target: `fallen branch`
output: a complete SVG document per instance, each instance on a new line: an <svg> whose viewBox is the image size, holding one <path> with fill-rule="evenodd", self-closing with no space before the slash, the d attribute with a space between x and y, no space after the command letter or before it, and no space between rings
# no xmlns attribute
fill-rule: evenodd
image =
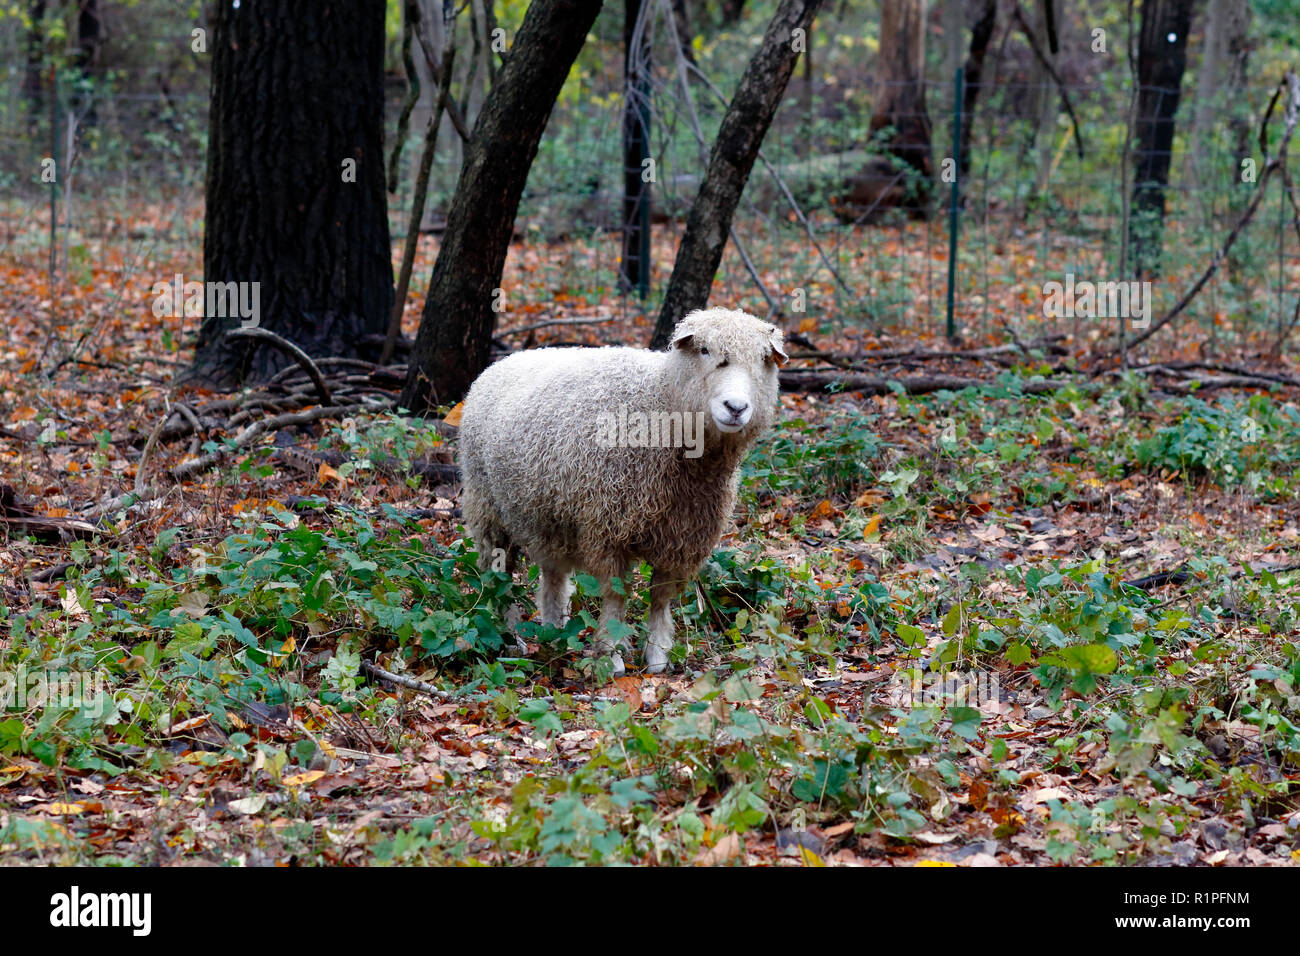
<svg viewBox="0 0 1300 956"><path fill-rule="evenodd" d="M898 385L908 394L926 394L943 390L958 391L968 388L991 387L998 383L976 378L950 375L937 375L906 377L892 377L854 373L850 374L814 372L810 373L795 370L781 372L780 389L787 392L809 392L833 387L846 392L862 392L878 395L891 394ZM1101 386L1093 383L1083 383L1070 379L1049 379L1022 382L1020 388L1023 393L1032 394L1051 392L1064 387L1072 386L1093 394L1101 390Z"/></svg>
<svg viewBox="0 0 1300 956"><path fill-rule="evenodd" d="M71 539L89 539L100 533L98 529L84 520L40 515L28 505L19 499L14 489L8 485L0 485L0 526L10 529L16 534L26 534L43 543L64 543Z"/></svg>
<svg viewBox="0 0 1300 956"><path fill-rule="evenodd" d="M256 438L268 431L304 424L328 417L339 417L355 413L370 406L358 404L343 406L320 406L299 412L287 413L262 419L247 426L234 439L230 447L221 448L197 458L184 461L173 468L170 473L175 481L182 481L217 464L229 455L245 448Z"/></svg>
<svg viewBox="0 0 1300 956"><path fill-rule="evenodd" d="M141 454L134 485L134 491L139 494L145 487L146 466L152 451L163 432L165 426L174 414L180 412L188 421L196 433L199 429L199 423L193 412L183 403L176 403L167 410L151 433Z"/></svg>
<svg viewBox="0 0 1300 956"><path fill-rule="evenodd" d="M279 335L266 329L254 327L233 329L226 333L227 338L247 338L270 344L293 358L311 378L323 405L332 405L334 400L317 365L300 347Z"/></svg>
<svg viewBox="0 0 1300 956"><path fill-rule="evenodd" d="M1218 372L1260 380L1263 383L1274 383L1300 387L1300 376L1285 373L1250 369L1239 365L1223 363L1210 363L1195 361L1171 361L1163 363L1155 363L1130 367L1130 371L1143 374L1164 371L1178 372L1195 369L1212 372Z"/></svg>
<svg viewBox="0 0 1300 956"><path fill-rule="evenodd" d="M459 695L452 692L440 689L420 680L392 673L368 661L362 661L361 666L363 670L396 685L422 693L440 700L453 699ZM563 696L578 703L591 703L597 701L619 702L624 698L620 697L582 694L568 694ZM554 704L555 696L550 695L541 697L528 697L528 701L542 701Z"/></svg>
<svg viewBox="0 0 1300 956"><path fill-rule="evenodd" d="M93 509L85 514L86 520L98 520L105 516L119 512L141 502L152 502L164 496L168 489L157 485L152 485L138 491L131 491L111 499L100 507Z"/></svg>
<svg viewBox="0 0 1300 956"><path fill-rule="evenodd" d="M1193 576L1188 564L1184 563L1173 569L1162 571L1137 579L1121 581L1121 585L1145 591L1171 584L1184 584ZM1251 570L1256 573L1267 571L1274 574L1300 570L1300 562L1280 566L1268 565L1256 565ZM1229 575L1228 580L1237 580L1246 575L1246 568L1241 568Z"/></svg>
<svg viewBox="0 0 1300 956"><path fill-rule="evenodd" d="M440 689L432 685L414 678L392 673L368 661L361 661L361 669L393 684L422 693L440 700L453 699L456 695L451 692Z"/></svg>

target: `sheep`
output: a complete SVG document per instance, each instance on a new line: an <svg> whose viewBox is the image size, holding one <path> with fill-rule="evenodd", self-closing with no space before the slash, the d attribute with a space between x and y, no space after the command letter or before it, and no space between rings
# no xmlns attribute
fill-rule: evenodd
<svg viewBox="0 0 1300 956"><path fill-rule="evenodd" d="M563 627L569 613L572 571L583 570L600 580L601 607L595 652L611 658L615 675L624 673L625 640L610 633L612 622L625 623L625 595L615 588L642 559L652 567L646 662L649 673L664 672L674 637L669 604L710 555L731 516L743 454L772 423L779 403L778 367L787 361L780 329L744 312L716 308L691 312L676 325L669 348L662 352L622 347L583 349L546 348L516 353L487 368L474 382L463 404L459 436L464 527L477 546L479 567L514 572L520 550L540 566L538 601L541 622Z"/></svg>

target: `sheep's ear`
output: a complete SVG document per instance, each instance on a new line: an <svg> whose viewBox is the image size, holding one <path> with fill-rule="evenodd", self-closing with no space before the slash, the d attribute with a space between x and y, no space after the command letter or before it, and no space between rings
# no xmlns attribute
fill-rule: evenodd
<svg viewBox="0 0 1300 956"><path fill-rule="evenodd" d="M778 367L784 367L790 359L783 349L783 336L779 329L774 328L770 336L770 341L773 357L775 362Z"/></svg>
<svg viewBox="0 0 1300 956"><path fill-rule="evenodd" d="M694 344L694 334L687 330L679 330L671 342L672 346L678 349L691 349Z"/></svg>

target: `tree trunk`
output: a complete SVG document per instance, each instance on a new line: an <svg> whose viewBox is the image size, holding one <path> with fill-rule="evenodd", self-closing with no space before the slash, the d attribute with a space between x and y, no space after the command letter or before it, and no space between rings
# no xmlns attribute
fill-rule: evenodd
<svg viewBox="0 0 1300 956"><path fill-rule="evenodd" d="M437 107L440 77L431 64L419 36L414 39L412 53L421 91L410 120L412 128L426 129ZM441 56L445 43L444 30L454 30L455 22L444 23L444 8L441 0L413 0L418 9L422 34L436 56ZM459 169L463 156L462 142L448 113L444 112L439 123L437 138L443 164L454 169ZM419 228L423 232L437 231L443 227L445 211L434 202L426 202Z"/></svg>
<svg viewBox="0 0 1300 956"><path fill-rule="evenodd" d="M1226 55L1226 87L1229 98L1231 113L1228 126L1232 133L1238 178L1241 170L1241 161L1250 156L1252 151L1249 101L1246 92L1249 76L1249 58L1252 47L1250 32L1252 11L1249 0L1228 0L1228 9L1224 24L1224 51Z"/></svg>
<svg viewBox="0 0 1300 956"><path fill-rule="evenodd" d="M783 97L803 44L792 43L795 29L802 29L805 40L821 0L782 0L742 78L722 120L701 187L692 206L651 343L655 349L667 346L673 327L686 313L705 306L726 244L733 216L764 138Z"/></svg>
<svg viewBox="0 0 1300 956"><path fill-rule="evenodd" d="M1039 0L1037 16L1033 24L1039 48L1051 69L1036 56L1033 61L1033 83L1035 108L1034 144L1037 154L1034 195L1042 195L1047 188L1055 144L1054 140L1057 128L1057 119L1060 113L1060 93L1050 71L1057 68L1059 43L1056 33L1057 9L1056 0Z"/></svg>
<svg viewBox="0 0 1300 956"><path fill-rule="evenodd" d="M671 6L680 47L682 54L689 63L696 63L692 42L693 36L690 20L689 11L686 0L672 0Z"/></svg>
<svg viewBox="0 0 1300 956"><path fill-rule="evenodd" d="M961 64L964 45L965 15L965 0L942 0L941 13L941 25L944 48L944 69L941 80L949 91L954 89L953 80L957 69ZM952 115L955 104L951 97L946 97L947 112Z"/></svg>
<svg viewBox="0 0 1300 956"><path fill-rule="evenodd" d="M918 175L913 179L915 188L904 198L902 204L913 211L927 210L932 175L931 154L931 127L925 103L924 52L924 0L882 0L880 37L875 96L870 131L873 135L886 128L894 130L885 143L885 152L901 160Z"/></svg>
<svg viewBox="0 0 1300 956"><path fill-rule="evenodd" d="M520 197L555 100L601 6L601 0L532 0L509 54L475 122L455 192L412 355L410 372L400 403L418 414L435 405L461 400L476 376L487 366L496 311L504 307L504 292L499 287Z"/></svg>
<svg viewBox="0 0 1300 956"><path fill-rule="evenodd" d="M723 26L731 26L737 23L742 15L746 0L721 0L722 22Z"/></svg>
<svg viewBox="0 0 1300 956"><path fill-rule="evenodd" d="M1158 274L1166 190L1186 56L1187 33L1190 28L1194 0L1143 0L1138 58L1139 89L1135 122L1135 171L1132 210L1129 225L1129 244L1134 274L1140 279L1148 279Z"/></svg>
<svg viewBox="0 0 1300 956"><path fill-rule="evenodd" d="M26 63L23 86L23 91L27 106L29 127L34 134L43 113L42 94L42 68L44 64L45 42L45 29L44 20L46 9L46 0L31 0L29 7L29 15L31 22L27 36Z"/></svg>
<svg viewBox="0 0 1300 956"><path fill-rule="evenodd" d="M386 208L383 142L385 7L379 0L323 0L294 4L263 0L217 4L213 46L203 276L210 282L256 283L260 324L317 356L357 356L360 337L385 332L393 300L393 278ZM250 321L240 315L203 315L192 376L222 386L269 376L291 359L259 342L227 340L226 331Z"/></svg>
<svg viewBox="0 0 1300 956"><path fill-rule="evenodd" d="M972 30L969 52L965 65L964 76L965 83L961 135L961 154L959 162L959 183L963 196L966 190L965 181L970 167L972 134L975 108L981 88L982 73L988 46L995 31L997 15L997 0L984 0L982 11Z"/></svg>
<svg viewBox="0 0 1300 956"><path fill-rule="evenodd" d="M78 122L81 126L95 125L97 118L95 107L96 84L98 79L102 30L101 16L98 0L78 0L78 49L77 62L83 79L83 89L73 98L80 114Z"/></svg>
<svg viewBox="0 0 1300 956"><path fill-rule="evenodd" d="M639 42L633 35L644 0L625 0L624 46L625 52L625 82L623 128L624 188L622 207L623 239L619 273L621 287L626 291L635 290L643 300L648 292L651 266L650 255L650 214L651 188L646 166L650 153L650 37L648 29L643 29Z"/></svg>

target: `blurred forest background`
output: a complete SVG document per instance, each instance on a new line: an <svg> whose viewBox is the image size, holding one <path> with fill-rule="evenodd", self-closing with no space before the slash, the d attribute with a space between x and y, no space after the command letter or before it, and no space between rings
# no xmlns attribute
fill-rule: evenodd
<svg viewBox="0 0 1300 956"><path fill-rule="evenodd" d="M736 216L760 288L732 244L714 297L761 314L796 314L828 332L864 327L922 331L943 325L949 192L939 178L943 158L953 156L954 72L970 60L976 33L983 33L982 85L962 121L971 143L963 182L956 297L957 321L969 334L996 334L1009 322L1029 335L1080 330L1071 320L1048 320L1039 307L1043 283L1063 277L1128 278L1121 264L1133 171L1125 166L1138 14L1122 1L1068 0L1021 4L950 0L925 6L923 99L936 178L931 217L912 223L882 202L870 171L881 137L872 133L873 105L880 97L881 4L872 0L842 0L822 6L762 152L803 211L797 215L763 162L756 166ZM51 201L57 218L57 273L75 277L105 261L136 258L144 247L162 245L197 253L201 246L210 53L195 53L194 29L209 29L210 9L203 3L29 0L0 6L0 195L0 257L32 264L49 259ZM517 315L601 306L636 312L643 303L620 288L625 29L628 4L603 7L560 95L527 182L511 262L529 264L529 280L506 289ZM1242 158L1261 160L1256 126L1293 55L1298 26L1294 0L1210 0L1183 4L1192 19L1169 177L1163 274L1190 277L1212 258L1254 189L1241 175ZM678 237L729 95L774 9L766 0L677 0L674 25L657 15L650 26L649 153L655 160L650 301L663 292ZM1172 327L1189 327L1227 357L1268 349L1297 317L1296 208L1274 188L1208 289ZM417 45L410 57L423 86L409 121L401 118L408 93L402 3L388 0L385 54L386 160L405 142L390 173L389 230L397 247L407 231L423 133L438 85ZM471 123L498 68L481 0L458 6L452 95ZM444 116L421 227L437 234L456 182L463 145ZM511 37L527 7L521 0L503 0L491 9L496 22ZM1156 315L1179 299L1186 282L1156 282ZM52 155L63 172L55 189L41 179L41 159ZM692 71L682 70L671 44L677 28ZM427 291L417 270L411 294Z"/></svg>

